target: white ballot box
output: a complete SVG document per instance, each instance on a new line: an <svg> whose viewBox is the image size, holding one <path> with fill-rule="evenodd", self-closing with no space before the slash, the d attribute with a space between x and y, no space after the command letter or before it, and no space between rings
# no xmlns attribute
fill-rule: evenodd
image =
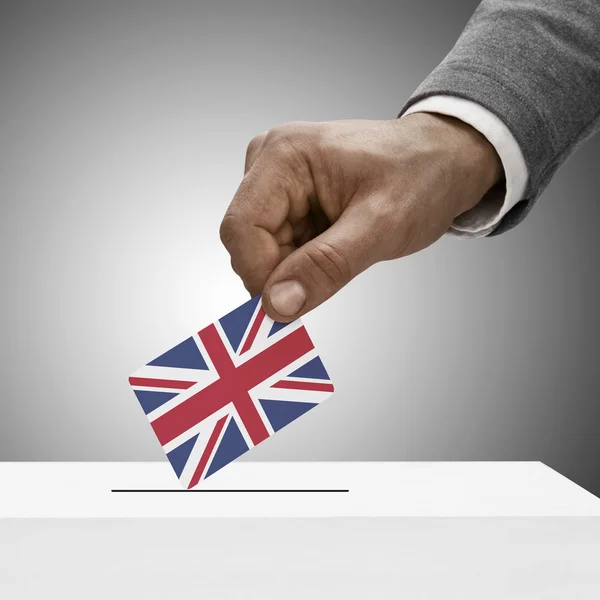
<svg viewBox="0 0 600 600"><path fill-rule="evenodd" d="M0 463L0 598L10 600L30 598L69 599L123 598L139 600L185 598L219 599L410 598L599 600L600 596L600 500L543 464L535 462L497 463L236 463L209 478L195 491L183 491L166 462L161 463Z"/></svg>

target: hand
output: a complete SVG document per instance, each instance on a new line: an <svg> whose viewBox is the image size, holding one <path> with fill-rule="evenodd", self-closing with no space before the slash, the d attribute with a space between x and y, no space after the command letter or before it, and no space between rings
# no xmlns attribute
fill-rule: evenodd
<svg viewBox="0 0 600 600"><path fill-rule="evenodd" d="M430 245L444 234L458 215L473 207L502 176L501 163L492 145L473 128L453 118L424 113L415 113L400 119L381 121L340 121L321 123L292 123L275 128L253 139L246 154L245 175L223 220L220 230L221 239L231 256L232 266L252 296L262 292L265 311L274 320L286 322L297 318L327 300L358 274L377 262L406 256Z"/></svg>

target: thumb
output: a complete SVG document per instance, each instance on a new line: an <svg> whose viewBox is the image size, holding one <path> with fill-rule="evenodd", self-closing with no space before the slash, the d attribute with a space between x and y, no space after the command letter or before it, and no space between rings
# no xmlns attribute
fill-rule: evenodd
<svg viewBox="0 0 600 600"><path fill-rule="evenodd" d="M330 298L357 275L376 262L383 259L381 236L377 234L377 230L370 215L364 209L348 207L336 222L323 233L294 251L277 266L268 279L263 290L263 305L267 314L276 321L287 322L298 318Z"/></svg>

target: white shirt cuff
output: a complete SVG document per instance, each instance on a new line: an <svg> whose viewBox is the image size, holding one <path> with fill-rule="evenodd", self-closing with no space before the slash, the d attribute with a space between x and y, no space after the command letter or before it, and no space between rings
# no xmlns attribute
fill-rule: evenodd
<svg viewBox="0 0 600 600"><path fill-rule="evenodd" d="M448 233L459 237L468 238L482 237L494 230L508 211L524 197L528 179L528 169L519 145L510 131L498 117L477 103L453 96L440 95L426 98L412 105L401 117L417 112L428 112L442 114L456 118L470 125L482 134L494 147L503 165L506 180L505 189L501 186L496 186L489 191L475 207L457 217L453 223Z"/></svg>

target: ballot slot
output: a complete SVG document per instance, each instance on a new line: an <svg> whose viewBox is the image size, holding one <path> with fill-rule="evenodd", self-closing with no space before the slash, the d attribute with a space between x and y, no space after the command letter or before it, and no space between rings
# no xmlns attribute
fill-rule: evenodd
<svg viewBox="0 0 600 600"><path fill-rule="evenodd" d="M319 494L323 493L327 494L334 493L349 493L351 489L194 489L190 490L184 489L110 489L111 493L218 493L266 493L271 494L298 493Z"/></svg>

